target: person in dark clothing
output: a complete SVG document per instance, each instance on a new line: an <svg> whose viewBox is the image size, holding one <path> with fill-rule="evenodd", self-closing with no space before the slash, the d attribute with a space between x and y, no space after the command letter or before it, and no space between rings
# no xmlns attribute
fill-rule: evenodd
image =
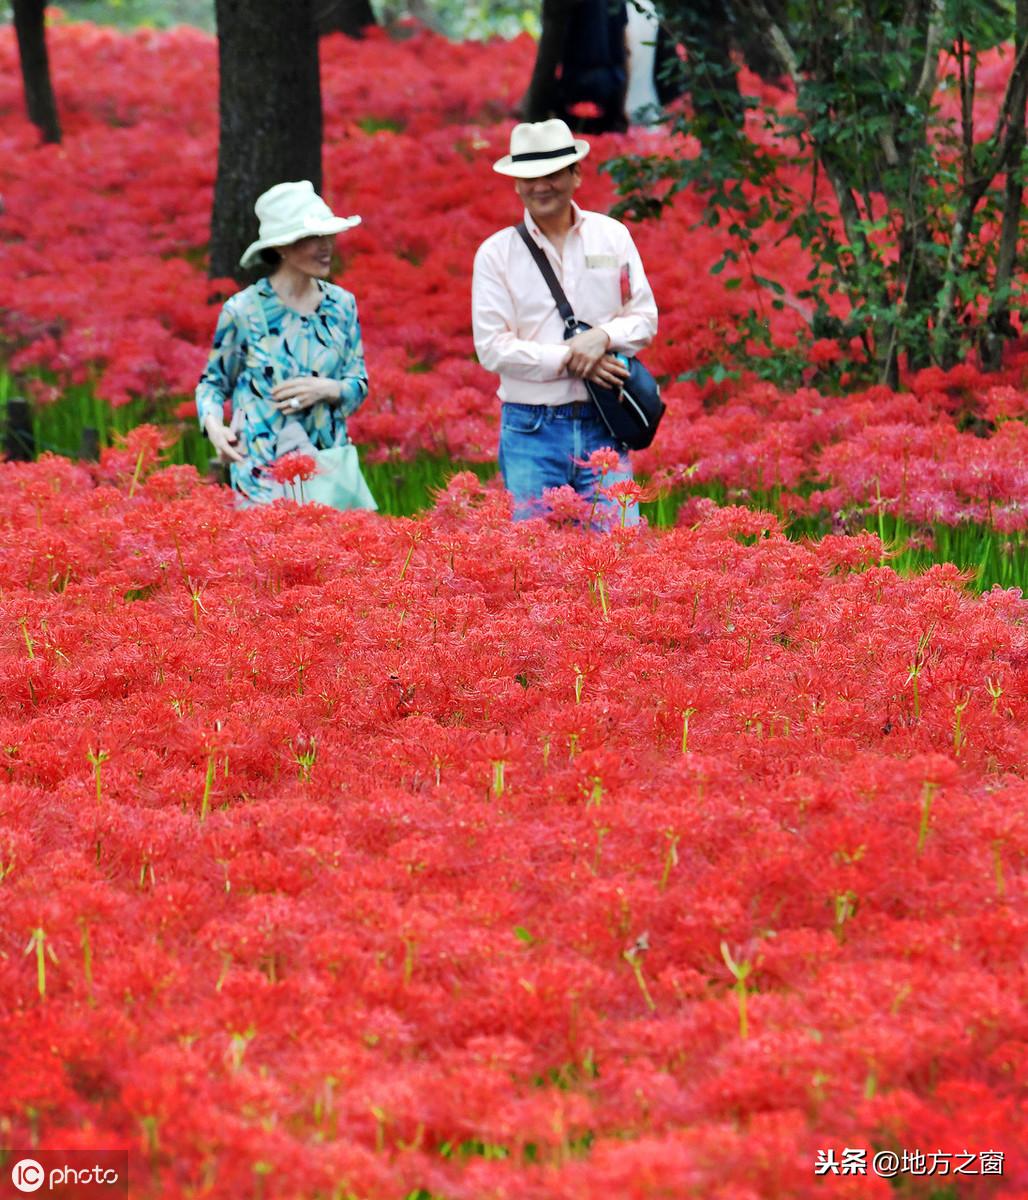
<svg viewBox="0 0 1028 1200"><path fill-rule="evenodd" d="M572 8L565 38L557 87L557 115L577 131L594 133L626 130L625 98L627 87L626 32L628 17L626 3L612 3L608 0L580 0ZM583 104L593 104L598 111L595 115L585 116L577 115L574 108Z"/></svg>

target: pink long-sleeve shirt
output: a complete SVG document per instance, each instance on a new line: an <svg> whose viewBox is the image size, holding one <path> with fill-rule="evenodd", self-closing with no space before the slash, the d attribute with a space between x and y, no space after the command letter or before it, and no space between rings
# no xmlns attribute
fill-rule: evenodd
<svg viewBox="0 0 1028 1200"><path fill-rule="evenodd" d="M489 237L475 256L472 286L472 313L475 348L482 365L500 375L498 394L503 402L556 405L587 399L585 382L567 374L563 365L566 352L563 322L540 270L514 227L508 227ZM526 211L524 219L530 234L547 255L578 320L602 329L610 336L610 351L633 356L650 343L657 331L657 307L631 234L625 225L605 215L572 205L574 220L560 256Z"/></svg>

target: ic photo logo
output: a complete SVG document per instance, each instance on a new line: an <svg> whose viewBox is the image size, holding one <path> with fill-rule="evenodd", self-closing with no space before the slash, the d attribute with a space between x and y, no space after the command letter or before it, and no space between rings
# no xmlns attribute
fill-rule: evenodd
<svg viewBox="0 0 1028 1200"><path fill-rule="evenodd" d="M13 1184L20 1192L31 1193L36 1191L42 1186L45 1179L45 1170L39 1162L33 1159L25 1158L16 1163L12 1169L11 1176Z"/></svg>
<svg viewBox="0 0 1028 1200"><path fill-rule="evenodd" d="M127 1154L123 1151L84 1151L76 1149L65 1151L36 1151L37 1157L24 1156L18 1159L10 1169L10 1177L15 1193L9 1193L1 1182L0 1191L3 1197L16 1194L30 1194L42 1191L48 1195L73 1196L78 1200L92 1200L99 1197L108 1200L127 1195Z"/></svg>

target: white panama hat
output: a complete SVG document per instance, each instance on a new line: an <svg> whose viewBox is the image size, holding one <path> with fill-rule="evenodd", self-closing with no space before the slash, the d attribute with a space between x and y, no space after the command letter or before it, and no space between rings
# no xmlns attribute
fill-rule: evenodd
<svg viewBox="0 0 1028 1200"><path fill-rule="evenodd" d="M589 153L589 143L581 139L575 139L566 123L558 118L542 122L517 124L511 132L510 153L494 163L493 170L506 176L526 179L537 178L552 173L581 160Z"/></svg>
<svg viewBox="0 0 1028 1200"><path fill-rule="evenodd" d="M292 244L306 237L333 235L352 228L361 222L361 216L336 217L322 198L318 196L309 180L279 183L263 193L255 202L255 212L260 222L259 238L248 247L240 259L240 265L245 268L257 265L263 250Z"/></svg>

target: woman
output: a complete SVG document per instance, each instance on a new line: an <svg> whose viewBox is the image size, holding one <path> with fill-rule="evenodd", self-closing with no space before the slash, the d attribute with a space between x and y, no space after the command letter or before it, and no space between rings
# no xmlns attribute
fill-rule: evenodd
<svg viewBox="0 0 1028 1200"><path fill-rule="evenodd" d="M282 183L261 194L254 207L260 222L259 238L242 254L241 265L248 269L263 261L272 267L270 275L231 297L223 307L216 327L212 354L195 392L199 422L221 458L230 462L231 483L245 505L268 502L282 496L283 488L267 476L266 468L287 449L325 449L347 443L346 418L357 410L367 394L368 386L355 298L348 291L324 281L329 274L335 235L360 223L360 216L337 218L308 181ZM224 425L224 401L231 401L231 426Z"/></svg>

